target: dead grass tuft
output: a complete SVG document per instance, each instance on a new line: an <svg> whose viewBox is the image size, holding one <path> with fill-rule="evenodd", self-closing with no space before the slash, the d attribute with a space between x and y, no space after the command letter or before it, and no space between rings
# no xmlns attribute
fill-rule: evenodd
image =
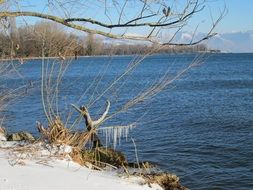
<svg viewBox="0 0 253 190"><path fill-rule="evenodd" d="M150 185L155 183L160 185L164 190L188 190L188 189L182 186L179 182L179 177L178 177L175 175L167 173L156 173L154 174L144 174L143 176L147 184L148 183Z"/></svg>
<svg viewBox="0 0 253 190"><path fill-rule="evenodd" d="M57 117L54 121L53 123L49 124L48 128L44 128L39 122L37 125L38 129L44 139L48 140L49 143L56 144L63 144L71 146L75 148L77 148L82 149L88 142L90 138L90 133L88 132L82 132L84 133L77 132L73 132L64 126L63 122L61 121L59 117Z"/></svg>

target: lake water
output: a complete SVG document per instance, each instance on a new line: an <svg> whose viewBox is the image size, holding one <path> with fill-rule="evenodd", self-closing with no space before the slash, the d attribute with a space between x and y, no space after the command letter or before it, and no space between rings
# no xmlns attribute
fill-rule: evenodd
<svg viewBox="0 0 253 190"><path fill-rule="evenodd" d="M177 80L153 98L138 104L127 112L118 115L105 123L102 127L114 125L126 125L135 122L136 127L129 134L135 141L138 151L138 156L140 160L150 161L157 164L163 169L176 174L180 177L183 185L191 189L253 189L253 54L208 54L202 59L203 63L196 67L191 68ZM178 55L154 55L145 59L131 72L106 91L107 87L128 68L135 64L133 56L112 57L82 58L73 61L66 71L59 88L58 102L52 102L53 105L57 103L59 112L66 121L67 113L72 109L69 104L74 103L78 105L89 104L90 110L93 117L98 117L103 110L107 99L111 101L110 114L119 109L132 98L158 81L166 73L168 77L172 78L185 68L196 58L196 54L182 54ZM29 84L25 96L9 106L5 113L6 117L5 127L12 132L23 130L27 130L38 136L35 126L35 121L40 121L47 125L41 102L40 80L41 74L41 60L32 60L17 68L20 76L14 74L5 80L5 85L12 87ZM118 149L125 151L129 160L135 161L135 152L133 143L129 137L128 140L122 139ZM79 131L85 126L82 121L78 126ZM57 72L61 64L57 62L55 67ZM78 116L75 112L69 124ZM57 78L52 79L54 85ZM105 91L98 101L100 94ZM51 64L49 60L49 68ZM77 102L81 96L81 100Z"/></svg>

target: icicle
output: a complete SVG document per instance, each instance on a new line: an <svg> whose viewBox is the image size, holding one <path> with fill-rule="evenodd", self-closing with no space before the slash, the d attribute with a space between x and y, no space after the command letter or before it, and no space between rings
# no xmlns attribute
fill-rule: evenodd
<svg viewBox="0 0 253 190"><path fill-rule="evenodd" d="M110 143L112 142L113 144L114 150L116 147L116 145L121 143L121 139L122 137L127 139L129 132L136 126L130 125L128 126L116 126L101 128L103 135L105 135L106 141L106 146Z"/></svg>
<svg viewBox="0 0 253 190"><path fill-rule="evenodd" d="M106 143L106 148L108 144L108 141L107 136L108 138L107 130L105 130Z"/></svg>
<svg viewBox="0 0 253 190"><path fill-rule="evenodd" d="M114 128L114 133L113 140L113 144L114 150L116 148L117 140L117 128Z"/></svg>
<svg viewBox="0 0 253 190"><path fill-rule="evenodd" d="M119 137L118 141L119 140L118 144L120 145L121 144L122 132L122 128L119 128L118 131L118 139Z"/></svg>

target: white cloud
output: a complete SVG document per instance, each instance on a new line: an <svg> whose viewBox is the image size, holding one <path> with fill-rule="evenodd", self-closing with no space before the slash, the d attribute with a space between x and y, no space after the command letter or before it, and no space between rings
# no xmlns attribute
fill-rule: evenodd
<svg viewBox="0 0 253 190"><path fill-rule="evenodd" d="M182 33L181 38L182 41L188 41L192 39L192 35L188 33Z"/></svg>
<svg viewBox="0 0 253 190"><path fill-rule="evenodd" d="M208 46L212 48L219 49L223 51L230 52L253 52L253 31L241 32L243 31L235 32L234 31L227 33L219 34L219 36L216 36L209 40L208 41Z"/></svg>

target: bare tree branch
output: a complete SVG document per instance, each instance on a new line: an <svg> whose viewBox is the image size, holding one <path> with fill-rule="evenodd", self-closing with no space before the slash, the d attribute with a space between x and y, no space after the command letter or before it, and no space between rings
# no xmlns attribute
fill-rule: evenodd
<svg viewBox="0 0 253 190"><path fill-rule="evenodd" d="M189 0L183 8L182 10L174 13L171 7L168 6L158 1L157 4L160 3L161 7L167 7L166 11L170 11L165 16L159 7L157 12L153 11L151 6L153 2L143 1L139 1L143 3L143 4L139 13L137 16L128 20L121 24L122 17L125 13L128 1L126 0L122 3L112 1L118 12L120 18L114 24L110 18L110 23L103 22L95 19L82 17L72 17L66 18L59 16L52 15L39 12L23 11L6 11L0 12L0 18L13 17L35 17L50 20L68 27L88 33L92 34L96 34L115 39L121 39L134 40L147 41L153 43L158 43L161 45L174 45L176 46L193 45L197 44L214 36L216 34L213 31L217 24L223 17L225 11L221 13L220 17L215 21L213 27L208 31L206 36L199 40L193 41L186 43L175 43L170 41L165 43L157 40L157 35L161 30L165 28L167 29L184 27L191 17L200 12L205 8L205 0L201 3L197 0ZM151 28L151 31L146 35L143 34L139 35L134 35L120 34L110 31L106 33L106 29L121 28L137 28L143 28L141 27ZM62 5L63 4L58 2L59 6L63 6L65 16L69 15L71 14L65 14L67 8ZM93 25L85 25L88 23ZM105 8L107 5L105 1ZM98 30L95 26L99 28Z"/></svg>

